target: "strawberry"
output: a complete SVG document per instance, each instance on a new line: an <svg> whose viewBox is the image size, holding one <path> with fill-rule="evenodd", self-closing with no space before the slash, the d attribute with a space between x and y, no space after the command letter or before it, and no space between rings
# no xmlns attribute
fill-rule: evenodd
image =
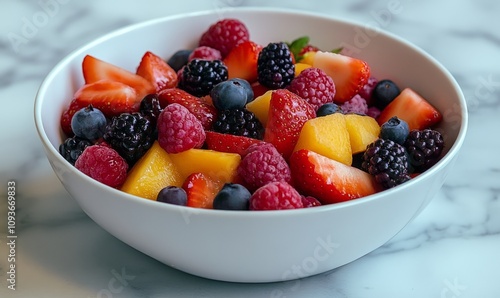
<svg viewBox="0 0 500 298"><path fill-rule="evenodd" d="M384 123L394 116L395 116L407 122L410 130L419 130L431 127L439 122L442 118L442 114L420 95L410 88L405 88L390 104L383 109L377 120L380 125Z"/></svg>
<svg viewBox="0 0 500 298"><path fill-rule="evenodd" d="M187 206L199 208L212 209L213 207L213 201L216 195L223 186L218 184L202 173L193 173L187 177L182 186L182 188L186 191L187 195Z"/></svg>
<svg viewBox="0 0 500 298"><path fill-rule="evenodd" d="M73 101L78 102L73 105L86 106L92 104L94 108L101 110L107 118L126 112L132 113L133 112L138 112L141 100L137 95L136 90L129 86L119 82L106 80L102 80L96 82L87 84L81 87L74 95ZM74 104L72 103L70 107Z"/></svg>
<svg viewBox="0 0 500 298"><path fill-rule="evenodd" d="M203 126L206 130L210 129L217 115L217 110L213 106L208 104L206 101L192 95L183 90L177 88L163 89L158 95L160 100L160 104L162 108L163 108L169 104L176 103L180 104L188 109L199 120L200 120Z"/></svg>
<svg viewBox="0 0 500 298"><path fill-rule="evenodd" d="M303 149L293 153L290 158L290 166L295 187L304 195L312 196L319 200L322 204L329 204L342 202L370 195L382 190L371 175L359 169L336 161L309 150Z"/></svg>
<svg viewBox="0 0 500 298"><path fill-rule="evenodd" d="M313 107L299 96L286 89L279 89L272 92L268 115L268 119L265 133L264 140L274 145L281 154L287 159L292 152L299 137L302 127L306 121L315 117L315 111Z"/></svg>
<svg viewBox="0 0 500 298"><path fill-rule="evenodd" d="M89 55L84 57L82 65L83 74L86 84L93 83L105 79L111 81L119 82L129 86L135 89L137 97L141 99L146 95L155 92L155 86L146 79L140 76L122 68L101 60Z"/></svg>
<svg viewBox="0 0 500 298"><path fill-rule="evenodd" d="M149 51L144 54L138 67L136 73L137 74L152 83L156 89L156 93L157 93L164 89L176 87L177 83L177 73L162 59L158 56Z"/></svg>
<svg viewBox="0 0 500 298"><path fill-rule="evenodd" d="M242 136L233 135L220 133L212 131L206 131L206 138L205 142L208 149L223 152L236 153L242 156L247 148L252 144L261 142L263 141L259 140Z"/></svg>
<svg viewBox="0 0 500 298"><path fill-rule="evenodd" d="M251 86L254 93L254 98L256 98L262 95L268 91L270 89L262 85L257 81L256 81L252 83Z"/></svg>
<svg viewBox="0 0 500 298"><path fill-rule="evenodd" d="M85 107L86 107L83 102L72 100L70 104L67 109L64 110L61 116L60 123L62 129L65 134L69 137L73 136L73 132L71 126L71 121L74 114L79 110Z"/></svg>
<svg viewBox="0 0 500 298"><path fill-rule="evenodd" d="M258 56L261 50L262 50L262 46L251 41L244 41L232 49L222 62L227 66L228 72L228 79L237 78L245 79L250 82L253 82L257 80L257 62Z"/></svg>
<svg viewBox="0 0 500 298"><path fill-rule="evenodd" d="M327 73L334 81L336 89L336 93L334 99L335 103L342 103L348 101L362 89L368 81L370 74L370 67L365 61L340 54L318 51L314 56L313 66L321 69Z"/></svg>

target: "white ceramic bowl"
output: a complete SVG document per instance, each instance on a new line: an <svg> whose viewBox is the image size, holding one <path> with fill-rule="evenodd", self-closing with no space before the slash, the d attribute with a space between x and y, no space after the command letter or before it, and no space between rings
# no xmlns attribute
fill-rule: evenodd
<svg viewBox="0 0 500 298"><path fill-rule="evenodd" d="M464 139L467 125L467 116L465 100L456 81L439 63L423 51L401 39L372 27L327 17L286 10L248 9L231 9L162 18L131 26L104 36L77 50L61 61L48 75L40 87L35 103L35 119L38 132L51 165L65 188L92 219L110 233L134 248L170 266L195 275L218 280L240 282L268 282L289 280L321 273L353 261L378 248L395 235L424 208L442 185L451 168ZM62 140L59 121L63 108L82 84L81 63L84 55L90 54L104 60L134 71L144 52L148 50L168 58L177 48L194 48L201 33L218 19L227 17L238 18L248 26L252 40L264 44L273 41L290 41L302 35L309 35L313 43L324 49L336 48L342 45L355 56L368 61L375 77L392 79L402 87L411 87L419 92L443 113L444 119L439 127L445 135L446 153L439 163L415 179L389 190L350 202L299 210L256 212L238 212L195 209L160 203L132 196L99 183L81 173L62 158L57 149Z"/></svg>

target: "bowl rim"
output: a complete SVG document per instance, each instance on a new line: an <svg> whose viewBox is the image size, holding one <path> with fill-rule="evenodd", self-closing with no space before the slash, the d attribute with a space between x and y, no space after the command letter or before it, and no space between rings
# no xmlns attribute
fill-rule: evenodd
<svg viewBox="0 0 500 298"><path fill-rule="evenodd" d="M213 10L205 10L171 15L152 19L131 24L104 34L77 48L68 54L53 67L43 80L36 94L34 104L34 114L35 126L40 139L46 149L46 153L55 156L58 162L62 163L81 179L85 179L103 191L117 196L121 199L131 200L140 204L151 204L150 207L162 208L176 212L184 212L208 215L230 217L237 216L238 218L298 215L303 213L314 214L350 207L376 200L409 187L438 171L453 160L463 143L465 138L468 126L468 115L465 97L458 83L448 70L432 56L416 45L403 38L381 28L377 28L377 33L403 44L432 62L446 77L453 86L458 96L461 116L460 127L455 141L446 154L433 166L415 178L396 187L367 196L339 203L318 206L313 208L308 208L284 210L254 211L239 211L193 208L162 203L132 195L100 183L81 172L67 162L59 153L56 147L52 145L44 129L41 112L44 100L44 96L54 78L67 63L94 46L113 38L141 28L150 26L159 23L167 22L179 19L221 14L225 12L260 13L275 13L293 16L318 18L328 22L340 22L350 26L363 27L363 23L341 17L328 15L316 12L301 11L296 9L247 6L249 7L230 7Z"/></svg>

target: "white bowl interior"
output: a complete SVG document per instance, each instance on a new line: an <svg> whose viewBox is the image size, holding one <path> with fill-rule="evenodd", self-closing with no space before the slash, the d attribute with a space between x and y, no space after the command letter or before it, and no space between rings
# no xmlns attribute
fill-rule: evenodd
<svg viewBox="0 0 500 298"><path fill-rule="evenodd" d="M321 273L357 259L388 241L422 210L442 184L463 141L467 125L467 115L465 101L458 85L453 78L438 62L421 50L403 40L384 32L376 32L362 25L343 20L334 20L327 17L284 10L250 9L233 9L223 11L198 13L155 20L131 26L109 34L75 51L59 63L49 74L42 84L35 100L35 122L49 160L62 183L89 216L109 232L131 246L169 265L200 276L227 281L258 282L278 281L303 277L289 272L292 265L301 264L305 276ZM445 118L439 127L445 137L446 155L437 165L415 179L396 188L355 201L303 210L256 213L252 212L239 213L208 210L194 210L150 201L125 194L95 182L75 169L60 156L57 149L63 139L59 123L60 115L74 93L83 83L80 64L87 53L134 72L145 51L151 51L165 58L181 48L194 48L202 32L218 19L227 17L238 18L248 26L252 40L262 44L278 41L289 41L307 34L313 43L324 49L333 49L343 45L355 56L368 61L375 77L392 79L402 87L410 87L419 92L443 113ZM369 38L368 42L360 43L361 31ZM234 235L229 244L226 235ZM245 250L246 259L238 254ZM203 252L198 248L201 244L206 248Z"/></svg>

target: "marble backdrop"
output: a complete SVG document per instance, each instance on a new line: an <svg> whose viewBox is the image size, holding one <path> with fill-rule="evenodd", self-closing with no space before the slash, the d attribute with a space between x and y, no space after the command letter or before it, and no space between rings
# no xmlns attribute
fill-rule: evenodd
<svg viewBox="0 0 500 298"><path fill-rule="evenodd" d="M460 1L365 0L351 1L220 0L144 1L0 0L0 149L1 202L0 208L0 297L356 297L403 297L492 298L500 296L500 161L498 157L500 120L500 2L494 0ZM432 55L450 70L461 86L467 99L470 112L469 132L453 172L428 207L402 231L384 246L356 261L335 270L298 281L267 284L241 284L217 282L196 277L172 269L142 254L119 241L95 224L76 204L59 182L49 166L34 128L33 113L33 100L42 79L59 60L74 49L111 30L148 19L190 11L213 9L228 6L264 6L283 7L315 12L374 25L409 40ZM8 290L9 252L7 233L7 194L9 181L15 181L17 210L16 225L16 291ZM398 7L397 13L386 14L390 7Z"/></svg>

